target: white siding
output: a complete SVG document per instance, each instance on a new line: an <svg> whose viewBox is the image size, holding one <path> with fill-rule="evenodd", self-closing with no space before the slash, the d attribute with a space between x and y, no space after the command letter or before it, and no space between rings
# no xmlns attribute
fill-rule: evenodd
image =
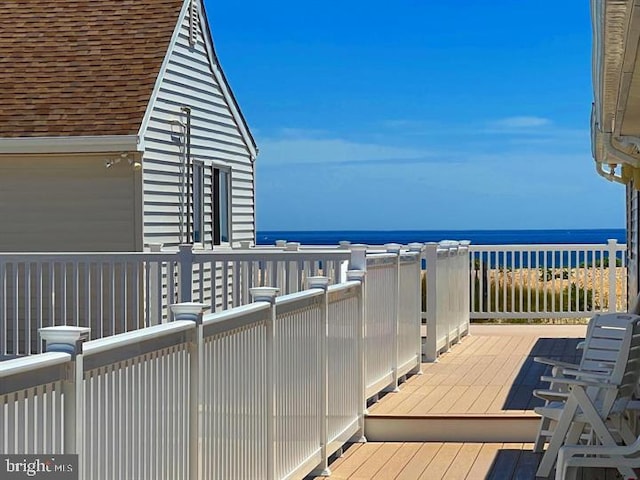
<svg viewBox="0 0 640 480"><path fill-rule="evenodd" d="M136 236L135 191L136 173L126 162L117 164L110 168L105 168L106 155L54 155L24 156L3 156L0 162L0 251L132 251L140 246Z"/></svg>
<svg viewBox="0 0 640 480"><path fill-rule="evenodd" d="M144 243L160 243L169 246L178 244L181 240L181 218L185 209L182 188L184 153L179 137L174 134L180 128L170 122L178 120L185 122L185 116L181 112L182 106L191 107L191 159L205 163L205 175L204 242L205 248L211 248L213 237L213 213L212 170L213 166L231 169L231 239L233 243L254 238L254 170L249 150L212 70L219 67L210 65L203 35L199 30L197 44L192 48L189 43L189 18L185 15L177 43L171 48L167 65L143 136L145 148L143 160L144 224Z"/></svg>

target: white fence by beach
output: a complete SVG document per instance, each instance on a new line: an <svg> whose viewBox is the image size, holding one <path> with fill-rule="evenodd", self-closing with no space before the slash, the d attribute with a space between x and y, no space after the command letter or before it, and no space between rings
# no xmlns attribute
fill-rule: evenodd
<svg viewBox="0 0 640 480"><path fill-rule="evenodd" d="M66 353L50 352L0 362L0 432L0 453L78 453L82 478L101 479L126 478L185 479L208 478L240 479L244 478L285 479L326 472L328 457L346 442L362 438L366 399L382 390L395 388L400 377L420 368L420 252L402 252L359 258L371 269L348 272L349 281L331 286L324 278L309 277L310 289L275 298L275 290L265 287L252 290L256 302L203 316L182 312L170 322L79 344L82 327L54 327L43 332L51 339L57 334L67 335L67 339L50 340ZM402 308L397 299L380 311L376 293L384 288L387 292L414 291ZM203 307L197 304L186 304L198 311Z"/></svg>
<svg viewBox="0 0 640 480"><path fill-rule="evenodd" d="M627 311L626 245L610 240L607 244L555 245L470 245L471 278L470 313L472 319L504 318L513 319L524 319L585 318L601 312Z"/></svg>

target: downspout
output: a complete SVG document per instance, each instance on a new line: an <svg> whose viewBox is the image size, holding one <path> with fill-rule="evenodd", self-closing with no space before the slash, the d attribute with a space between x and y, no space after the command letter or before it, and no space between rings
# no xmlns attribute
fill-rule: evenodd
<svg viewBox="0 0 640 480"><path fill-rule="evenodd" d="M597 173L607 180L626 185L628 181L627 175L615 175L615 168L620 164L628 166L634 174L640 170L640 159L637 158L619 149L614 143L613 137L611 133L600 133L599 137L604 136L604 139L600 138L594 149L594 157L596 161L596 169ZM608 173L604 169L604 164L611 165L611 169ZM601 150L597 145L601 142ZM599 154L600 150L603 153Z"/></svg>
<svg viewBox="0 0 640 480"><path fill-rule="evenodd" d="M191 229L191 209L192 195L191 191L192 183L191 150L191 107L182 106L181 111L186 114L185 151L185 165L186 187L186 243L193 243Z"/></svg>
<svg viewBox="0 0 640 480"><path fill-rule="evenodd" d="M616 176L615 170L619 164L628 165L634 170L640 166L640 160L619 149L613 142L613 134L609 132L606 133L601 130L596 119L596 104L595 101L592 107L591 122L591 135L592 155L596 163L596 172L601 176L607 180L626 185L627 181L624 175ZM606 164L610 166L610 172L605 171L604 166ZM625 143L631 144L636 142L629 141ZM631 141L636 139L627 139Z"/></svg>

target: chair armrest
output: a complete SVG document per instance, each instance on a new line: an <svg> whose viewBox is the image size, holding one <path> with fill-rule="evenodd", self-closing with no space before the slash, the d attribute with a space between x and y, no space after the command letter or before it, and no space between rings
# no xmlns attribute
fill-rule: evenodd
<svg viewBox="0 0 640 480"><path fill-rule="evenodd" d="M537 389L532 392L535 397L548 401L564 401L569 397L569 392L565 392L550 390L539 390Z"/></svg>
<svg viewBox="0 0 640 480"><path fill-rule="evenodd" d="M609 383L592 381L583 380L575 378L557 377L546 377L544 376L540 378L542 381L558 383L569 385L572 385L586 387L611 388L618 388L618 385Z"/></svg>
<svg viewBox="0 0 640 480"><path fill-rule="evenodd" d="M579 365L577 364L551 359L544 357L533 357L535 362L556 367L565 368L578 369Z"/></svg>
<svg viewBox="0 0 640 480"><path fill-rule="evenodd" d="M563 376L577 377L581 378L596 379L606 380L611 376L611 371L607 369L602 372L599 372L591 370L587 371L582 370L562 369L560 371ZM563 378L561 377L554 377L552 378Z"/></svg>

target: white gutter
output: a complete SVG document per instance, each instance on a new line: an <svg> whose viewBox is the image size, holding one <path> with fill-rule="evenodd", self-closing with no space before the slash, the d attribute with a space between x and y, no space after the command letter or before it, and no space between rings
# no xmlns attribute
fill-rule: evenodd
<svg viewBox="0 0 640 480"><path fill-rule="evenodd" d="M138 135L106 135L104 136L75 136L53 137L30 137L0 138L0 154L13 154L88 153L129 152L144 152L144 146L139 140Z"/></svg>
<svg viewBox="0 0 640 480"><path fill-rule="evenodd" d="M604 10L602 0L591 0L592 31L593 40L592 49L592 78L594 94L594 102L592 112L592 129L595 122L602 123L602 100L600 92L603 77L602 54L603 50L602 45L602 35L604 20Z"/></svg>
<svg viewBox="0 0 640 480"><path fill-rule="evenodd" d="M626 165L635 171L640 170L640 159L621 150L614 144L617 143L639 145L640 139L633 137L619 137L614 141L613 134L600 132L594 124L592 127L592 134L593 155L596 162L596 170L599 175L608 180L625 185L628 183L626 177L615 175L615 169L620 165ZM605 165L611 166L611 170L607 173L604 169Z"/></svg>

